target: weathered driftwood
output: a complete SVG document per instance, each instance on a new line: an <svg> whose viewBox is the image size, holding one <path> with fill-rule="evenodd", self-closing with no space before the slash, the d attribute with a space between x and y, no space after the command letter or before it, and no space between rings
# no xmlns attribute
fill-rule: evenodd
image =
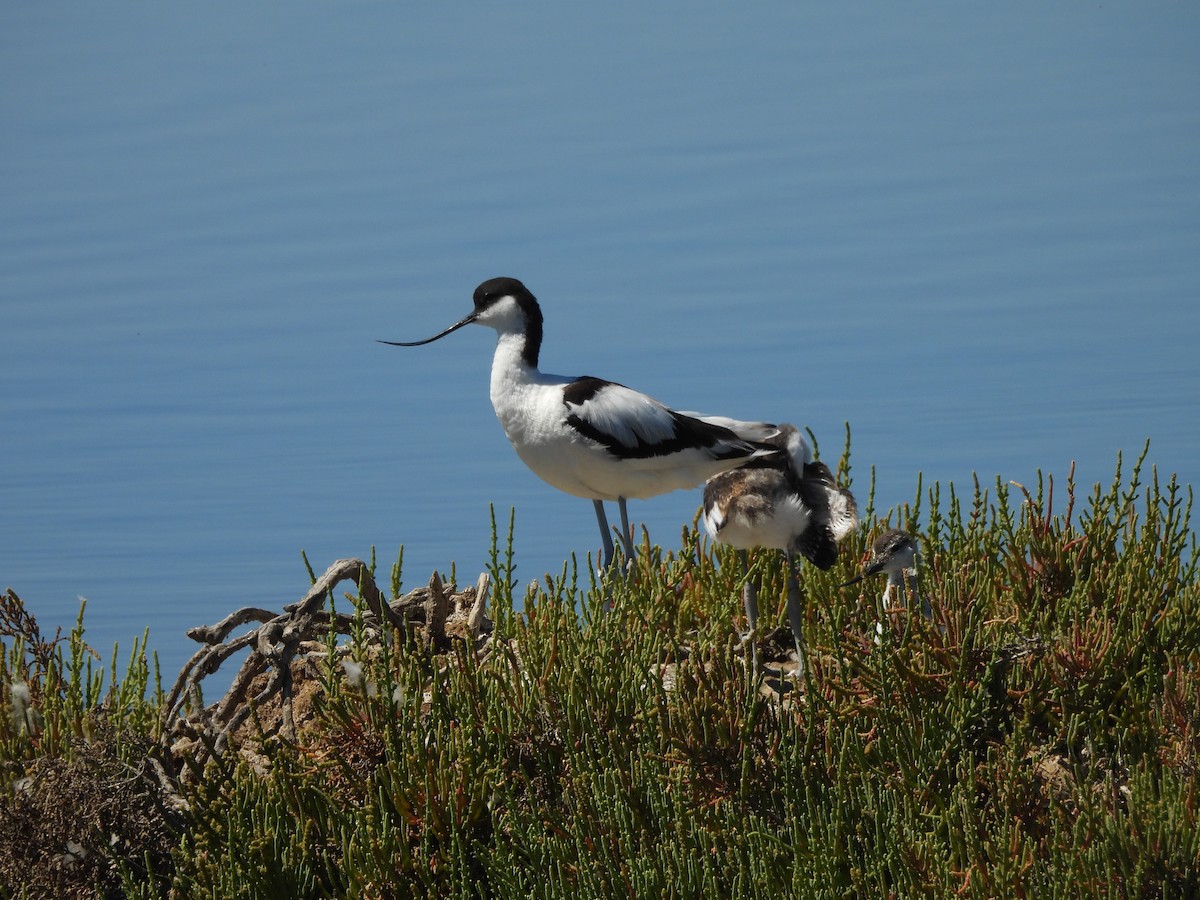
<svg viewBox="0 0 1200 900"><path fill-rule="evenodd" d="M195 653L181 671L163 711L163 735L167 744L186 737L201 761L210 753L223 754L231 739L253 714L270 703L279 704L278 733L284 740L296 741L296 722L293 705L296 696L295 667L308 651L324 652L330 633L349 635L359 622L354 615L329 613L324 601L342 581L353 581L368 610L360 620L368 636L382 642L393 628L421 630L432 647L443 647L450 636L461 637L478 650L490 635L491 625L485 614L489 578L482 573L476 586L457 594L445 587L435 572L427 588L419 588L389 603L380 592L363 560L343 559L333 563L299 602L285 606L279 614L255 606L238 610L216 624L190 629L189 636L205 646ZM206 709L201 702L201 681L218 671L226 659L247 649L249 653L222 699ZM235 629L259 623L244 634L233 635Z"/></svg>

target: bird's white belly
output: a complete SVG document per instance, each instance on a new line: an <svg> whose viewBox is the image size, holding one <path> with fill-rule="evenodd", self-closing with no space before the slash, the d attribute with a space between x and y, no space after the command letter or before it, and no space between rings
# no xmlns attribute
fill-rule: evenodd
<svg viewBox="0 0 1200 900"><path fill-rule="evenodd" d="M774 498L769 513L761 509L747 510L735 504L726 513L726 519L718 525L711 513L705 515L705 525L710 534L724 543L738 549L750 549L761 547L787 550L792 548L796 540L809 526L811 513L795 496L785 495Z"/></svg>
<svg viewBox="0 0 1200 900"><path fill-rule="evenodd" d="M640 499L679 489L695 488L707 478L738 465L738 461L714 461L701 451L688 450L663 456L628 459L618 457L602 446L580 434L566 422L561 386L530 384L517 387L510 385L500 394L493 392L492 400L498 418L507 436L522 460L535 474L556 488L570 494L588 499L615 500L620 497Z"/></svg>

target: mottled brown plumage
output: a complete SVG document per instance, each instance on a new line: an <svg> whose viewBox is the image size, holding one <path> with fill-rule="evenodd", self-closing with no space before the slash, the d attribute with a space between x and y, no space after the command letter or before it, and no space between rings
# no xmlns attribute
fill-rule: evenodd
<svg viewBox="0 0 1200 900"><path fill-rule="evenodd" d="M837 561L839 540L857 525L857 506L849 490L839 487L826 464L812 459L809 447L794 425L781 424L777 435L766 440L784 452L751 460L738 469L715 476L706 483L703 514L704 527L714 539L740 550L745 568L747 550L757 547L784 550L788 567L788 616L793 632L801 671L806 666L802 630L802 600L795 572L794 555L799 554L819 568L830 569ZM744 604L752 633L757 625L757 589L748 578L744 588Z"/></svg>

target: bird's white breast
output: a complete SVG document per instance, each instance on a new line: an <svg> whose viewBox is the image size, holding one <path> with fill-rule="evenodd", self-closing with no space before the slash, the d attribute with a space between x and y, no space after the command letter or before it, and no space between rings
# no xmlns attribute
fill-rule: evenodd
<svg viewBox="0 0 1200 900"><path fill-rule="evenodd" d="M774 495L755 493L738 496L723 509L705 509L704 525L711 536L730 546L740 549L749 549L760 547L788 550L792 548L796 540L809 526L811 513L798 497L786 491L780 491Z"/></svg>

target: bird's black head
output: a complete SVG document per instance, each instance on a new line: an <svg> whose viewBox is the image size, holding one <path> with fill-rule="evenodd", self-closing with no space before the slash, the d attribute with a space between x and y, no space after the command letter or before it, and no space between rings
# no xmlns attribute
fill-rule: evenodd
<svg viewBox="0 0 1200 900"><path fill-rule="evenodd" d="M488 312L508 298L512 298L524 317L523 331L525 338L524 359L533 367L537 366L543 331L543 317L536 299L520 280L509 277L496 277L483 282L476 288L473 297L475 319L483 324L491 324L486 321Z"/></svg>
<svg viewBox="0 0 1200 900"><path fill-rule="evenodd" d="M526 296L533 299L527 288L517 279L509 277L495 277L482 282L474 291L473 300L476 311L480 312L506 296L511 296L515 298Z"/></svg>

